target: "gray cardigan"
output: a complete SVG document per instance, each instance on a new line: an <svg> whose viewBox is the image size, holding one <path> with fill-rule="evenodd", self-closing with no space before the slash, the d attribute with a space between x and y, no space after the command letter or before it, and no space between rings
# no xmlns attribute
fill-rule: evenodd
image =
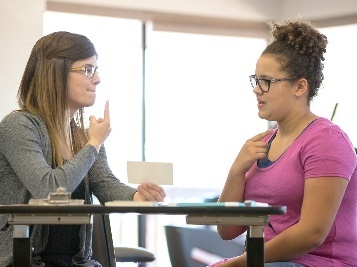
<svg viewBox="0 0 357 267"><path fill-rule="evenodd" d="M37 199L46 198L50 192L54 192L59 187L65 187L69 192L74 192L78 185L85 179L85 203L91 203L91 194L95 195L101 203L114 200L131 200L136 190L122 183L113 175L108 164L104 147L103 145L98 154L93 146L87 145L62 167L51 168L52 159L51 146L47 129L42 119L26 112L16 111L5 117L0 123L0 205L15 204L27 204L31 198ZM12 263L12 239L13 227L7 225L8 215L0 214L0 266L6 266ZM80 252L73 257L74 262L85 263L80 266L97 266L90 263L91 251L91 238L92 230L91 225L82 225L80 233ZM48 226L44 225L32 226L31 235L34 255L40 253L47 246Z"/></svg>

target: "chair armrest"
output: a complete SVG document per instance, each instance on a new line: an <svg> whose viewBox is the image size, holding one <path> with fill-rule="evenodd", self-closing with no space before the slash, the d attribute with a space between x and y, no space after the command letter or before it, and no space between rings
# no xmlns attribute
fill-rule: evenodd
<svg viewBox="0 0 357 267"><path fill-rule="evenodd" d="M116 262L151 262L155 260L155 255L151 252L141 247L137 247L133 248L129 247L115 247L114 249L115 259L116 257Z"/></svg>

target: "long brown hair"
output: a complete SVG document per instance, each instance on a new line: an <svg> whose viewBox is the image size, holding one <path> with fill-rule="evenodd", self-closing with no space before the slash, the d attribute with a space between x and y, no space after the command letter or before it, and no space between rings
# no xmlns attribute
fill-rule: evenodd
<svg viewBox="0 0 357 267"><path fill-rule="evenodd" d="M72 119L70 117L68 103L67 80L68 74L73 63L78 60L85 59L97 55L95 48L91 41L85 36L68 32L61 31L52 33L41 38L37 41L32 50L25 69L18 92L18 101L21 110L32 114L41 117L44 121L47 127L51 142L52 154L52 163L53 167L64 165L63 153L68 141L70 142L72 155L77 153L87 142L87 137L84 122L84 109L78 110Z"/></svg>

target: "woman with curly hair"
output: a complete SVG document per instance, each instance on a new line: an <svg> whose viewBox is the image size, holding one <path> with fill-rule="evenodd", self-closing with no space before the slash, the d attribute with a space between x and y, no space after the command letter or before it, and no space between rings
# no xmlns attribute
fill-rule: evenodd
<svg viewBox="0 0 357 267"><path fill-rule="evenodd" d="M329 120L314 114L310 109L310 103L317 94L323 80L323 62L328 38L315 29L311 23L298 20L270 24L273 40L262 53L256 64L255 74L249 77L257 100L258 116L263 119L277 122L277 128L259 134L246 141L232 165L219 200L220 202L254 200L272 205L287 205L287 215L270 216L270 224L264 228L265 238L265 266L273 267L302 266L316 267L343 266L357 266L357 253L355 249L357 242L357 193L356 153L347 135L336 125ZM244 226L218 225L218 231L221 237L226 240L236 238L248 229ZM227 259L211 265L221 267L246 266L246 254L231 259Z"/></svg>

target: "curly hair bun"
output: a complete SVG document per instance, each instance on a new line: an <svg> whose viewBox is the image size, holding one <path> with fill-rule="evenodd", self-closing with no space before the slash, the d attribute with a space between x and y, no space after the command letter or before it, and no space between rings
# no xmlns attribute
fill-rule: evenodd
<svg viewBox="0 0 357 267"><path fill-rule="evenodd" d="M281 23L270 23L271 36L272 36L274 42L285 42L296 51L302 55L307 55L317 57L324 61L323 55L326 51L326 47L328 42L327 37L316 30L312 23L307 21L303 21L299 19L300 20L294 21L285 21Z"/></svg>
<svg viewBox="0 0 357 267"><path fill-rule="evenodd" d="M323 71L324 66L323 61L325 60L324 55L328 41L327 42L327 37L314 28L311 22L303 21L300 18L294 21L284 21L280 23L275 22L267 23L270 27L270 33L273 41L266 47L262 54L263 55L272 55L281 64L281 68L288 76L307 79L309 88L309 102L316 96L324 78Z"/></svg>

